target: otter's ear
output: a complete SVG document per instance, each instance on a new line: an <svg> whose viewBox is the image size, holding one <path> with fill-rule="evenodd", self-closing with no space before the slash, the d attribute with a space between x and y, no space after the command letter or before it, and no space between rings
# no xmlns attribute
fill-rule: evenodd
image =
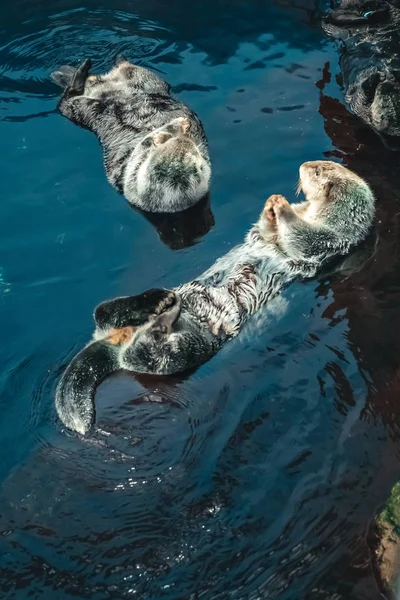
<svg viewBox="0 0 400 600"><path fill-rule="evenodd" d="M175 300L172 306L171 306L165 310L157 316L153 318L153 324L152 329L166 335L170 334L172 332L172 328L179 316L181 311L181 301L179 296L175 294Z"/></svg>
<svg viewBox="0 0 400 600"><path fill-rule="evenodd" d="M181 122L181 131L183 135L188 135L189 131L190 133L191 125L190 121L188 118L184 118Z"/></svg>
<svg viewBox="0 0 400 600"><path fill-rule="evenodd" d="M164 132L159 132L153 135L153 141L156 146L164 144L167 140L171 138L171 137L168 133Z"/></svg>

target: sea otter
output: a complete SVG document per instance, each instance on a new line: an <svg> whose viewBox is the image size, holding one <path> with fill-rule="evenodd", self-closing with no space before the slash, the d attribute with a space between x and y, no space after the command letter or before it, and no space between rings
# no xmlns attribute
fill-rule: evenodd
<svg viewBox="0 0 400 600"><path fill-rule="evenodd" d="M197 367L212 357L224 344L237 335L248 318L266 304L294 279L311 277L333 257L344 255L367 236L374 216L374 195L366 182L355 174L339 164L327 161L305 162L300 168L299 190L303 190L306 200L292 206L282 195L273 195L267 201L258 221L249 231L243 243L230 251L197 279L171 290L155 289L138 296L118 298L98 305L94 314L96 329L93 340L73 359L60 380L56 393L56 409L61 420L67 427L83 434L89 431L95 420L94 393L101 381L113 372L122 369L139 373L166 375L185 371Z"/></svg>
<svg viewBox="0 0 400 600"><path fill-rule="evenodd" d="M69 66L62 67L51 74L52 80L66 89L59 103L59 111L73 122L95 133L103 147L105 168L108 180L133 205L145 211L171 213L184 210L198 202L208 192L211 173L207 142L203 127L197 115L181 102L171 96L169 84L147 69L134 65L119 56L116 66L105 75L89 75L92 61L86 60L76 69Z"/></svg>
<svg viewBox="0 0 400 600"><path fill-rule="evenodd" d="M325 16L323 22L324 29L330 35L341 42L341 56L340 63L345 91L345 99L352 111L377 132L388 146L398 144L393 138L400 137L400 0L342 0L339 6Z"/></svg>

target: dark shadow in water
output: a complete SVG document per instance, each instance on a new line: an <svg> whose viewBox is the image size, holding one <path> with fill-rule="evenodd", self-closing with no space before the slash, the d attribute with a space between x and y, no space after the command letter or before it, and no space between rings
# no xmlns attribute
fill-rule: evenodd
<svg viewBox="0 0 400 600"><path fill-rule="evenodd" d="M205 235L208 233L215 223L213 214L210 207L209 193L193 206L183 211L176 213L151 213L140 210L132 206L133 209L141 213L156 229L160 237L161 241L173 250L177 250L194 245Z"/></svg>
<svg viewBox="0 0 400 600"><path fill-rule="evenodd" d="M0 120L3 120L9 122L25 122L34 119L46 117L59 113L58 112L57 108L52 110L46 111L42 111L37 113L25 115L17 116L16 115L12 116L5 117L1 119Z"/></svg>

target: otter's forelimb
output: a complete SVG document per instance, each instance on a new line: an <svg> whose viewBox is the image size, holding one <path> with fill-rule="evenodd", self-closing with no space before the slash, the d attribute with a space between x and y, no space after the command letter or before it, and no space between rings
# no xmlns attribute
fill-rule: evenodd
<svg viewBox="0 0 400 600"><path fill-rule="evenodd" d="M269 198L266 204L264 211L265 218L270 220L275 218L276 222L277 240L277 244L286 255L294 259L308 261L319 262L333 255L346 253L350 247L347 239L336 234L334 230L322 224L315 224L307 222L298 215L290 203L282 195L274 195Z"/></svg>
<svg viewBox="0 0 400 600"><path fill-rule="evenodd" d="M349 248L349 244L347 240L339 237L333 230L325 226L317 226L306 222L300 218L294 212L294 217L289 217L285 214L280 218L279 227L279 234L280 246L287 255L298 260L307 260L315 262L320 262L331 256L339 254L345 254Z"/></svg>

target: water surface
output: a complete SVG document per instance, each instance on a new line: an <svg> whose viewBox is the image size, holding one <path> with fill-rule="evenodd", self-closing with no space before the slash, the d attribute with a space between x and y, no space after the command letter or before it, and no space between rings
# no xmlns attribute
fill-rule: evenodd
<svg viewBox="0 0 400 600"><path fill-rule="evenodd" d="M2 158L0 313L3 334L0 406L0 588L4 599L44 598L231 599L378 599L365 539L371 518L399 476L399 301L398 160L342 106L337 49L320 31L316 1L308 0L243 2L162 0L59 0L39 3L32 0L5 0L0 28L0 146ZM98 392L99 423L111 436L83 441L62 431L53 409L54 390L61 370L92 334L92 310L101 300L161 286L169 287L191 279L239 241L258 216L268 195L279 191L292 200L301 162L329 157L341 161L365 176L375 188L379 206L376 228L367 253L356 256L348 272L321 276L319 280L290 286L267 324L256 317L245 332L188 379L137 379L121 374L104 383ZM171 83L176 94L199 113L209 137L213 169L210 203L176 221L152 220L132 209L106 182L96 137L72 125L55 111L59 91L49 80L49 73L58 66L92 57L95 70L108 70L119 51L136 63L153 68Z"/></svg>

